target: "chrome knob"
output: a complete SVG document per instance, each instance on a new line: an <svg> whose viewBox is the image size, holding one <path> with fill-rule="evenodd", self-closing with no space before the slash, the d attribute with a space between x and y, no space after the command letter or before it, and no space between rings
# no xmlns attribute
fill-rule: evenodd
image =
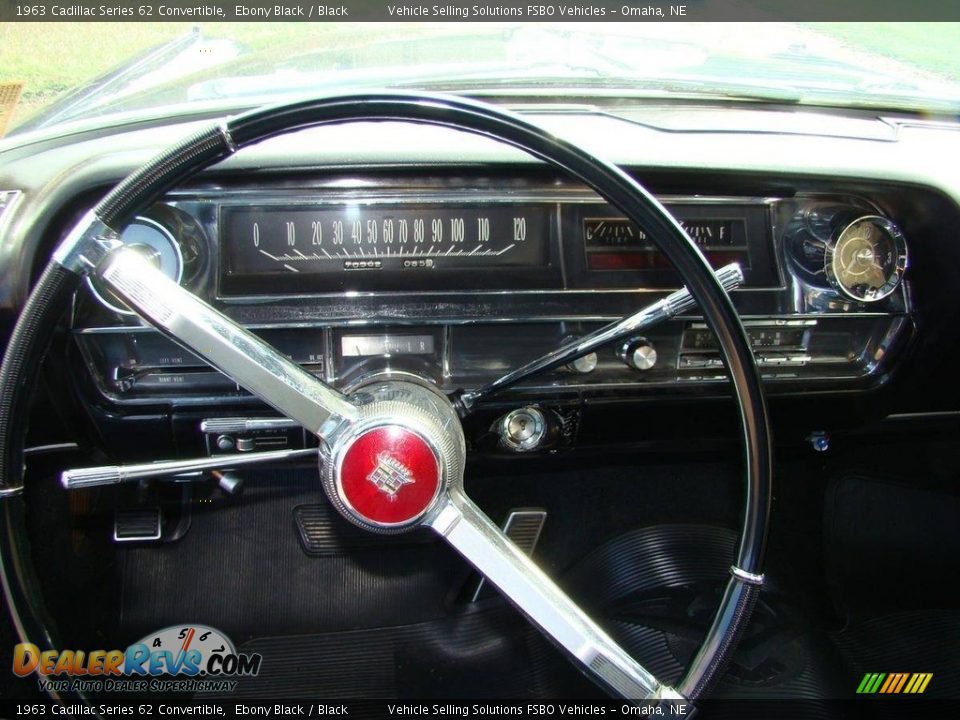
<svg viewBox="0 0 960 720"><path fill-rule="evenodd" d="M229 495L235 495L239 493L243 486L243 479L230 471L221 472L215 470L210 473L217 481L218 485L222 491Z"/></svg>
<svg viewBox="0 0 960 720"><path fill-rule="evenodd" d="M547 419L539 409L532 407L524 407L512 411L503 417L499 424L499 432L501 443L507 448L520 452L530 451L539 447L547 436L548 430Z"/></svg>
<svg viewBox="0 0 960 720"><path fill-rule="evenodd" d="M598 364L598 358L595 351L576 359L567 365L568 369L579 374L587 374L593 372L596 368Z"/></svg>
<svg viewBox="0 0 960 720"><path fill-rule="evenodd" d="M566 364L566 367L569 371L580 374L588 374L594 371L598 364L598 357L596 352L591 352L577 358ZM562 345L566 346L579 340L576 336L569 336L563 340Z"/></svg>
<svg viewBox="0 0 960 720"><path fill-rule="evenodd" d="M655 348L649 341L644 338L633 338L621 345L618 351L618 356L624 363L630 367L643 372L650 370L656 365L658 356Z"/></svg>

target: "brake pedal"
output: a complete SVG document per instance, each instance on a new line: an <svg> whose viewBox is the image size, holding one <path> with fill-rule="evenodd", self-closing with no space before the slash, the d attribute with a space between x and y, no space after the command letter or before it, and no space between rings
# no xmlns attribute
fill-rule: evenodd
<svg viewBox="0 0 960 720"><path fill-rule="evenodd" d="M118 543L135 542L156 542L161 540L162 534L163 515L160 507L154 506L127 510L118 510L115 514L113 540Z"/></svg>
<svg viewBox="0 0 960 720"><path fill-rule="evenodd" d="M537 544L548 513L541 509L529 508L531 509L516 509L509 512L502 529L509 539L527 556L532 556ZM480 598L486 583L485 579L481 575L470 598L470 602L475 602Z"/></svg>

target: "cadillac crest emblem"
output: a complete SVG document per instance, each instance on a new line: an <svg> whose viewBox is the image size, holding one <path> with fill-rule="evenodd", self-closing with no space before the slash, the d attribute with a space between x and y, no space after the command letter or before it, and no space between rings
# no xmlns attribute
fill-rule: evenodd
<svg viewBox="0 0 960 720"><path fill-rule="evenodd" d="M410 471L398 460L386 452L382 452L377 457L377 465L367 478L372 483L392 501L396 500L397 494L404 485L411 484L415 482Z"/></svg>

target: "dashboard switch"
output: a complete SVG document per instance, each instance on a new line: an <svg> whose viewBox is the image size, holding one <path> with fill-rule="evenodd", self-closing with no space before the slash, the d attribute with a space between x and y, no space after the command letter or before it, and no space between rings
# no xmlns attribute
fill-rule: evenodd
<svg viewBox="0 0 960 720"><path fill-rule="evenodd" d="M636 370L644 372L651 370L656 365L658 356L655 348L651 342L644 338L632 338L621 345L617 353L622 362Z"/></svg>
<svg viewBox="0 0 960 720"><path fill-rule="evenodd" d="M548 434L548 422L543 412L533 407L524 407L512 411L503 417L499 424L499 434L502 445L517 452L525 452L535 450L542 445Z"/></svg>

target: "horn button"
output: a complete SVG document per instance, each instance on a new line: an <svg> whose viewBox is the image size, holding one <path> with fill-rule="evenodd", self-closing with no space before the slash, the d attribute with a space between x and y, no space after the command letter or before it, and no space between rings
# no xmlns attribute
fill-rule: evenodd
<svg viewBox="0 0 960 720"><path fill-rule="evenodd" d="M378 525L393 526L409 523L423 516L436 497L440 487L440 466L432 449L419 435L401 426L389 425L372 429L357 437L344 453L340 464L337 492L346 507L368 522Z"/></svg>
<svg viewBox="0 0 960 720"><path fill-rule="evenodd" d="M361 389L353 397L361 413L361 419L333 441L329 453L322 453L324 487L332 502L347 519L363 528L377 532L399 532L422 524L439 503L444 490L452 484L461 482L465 450L462 430L455 411L446 398L434 390L411 382L380 382Z"/></svg>

